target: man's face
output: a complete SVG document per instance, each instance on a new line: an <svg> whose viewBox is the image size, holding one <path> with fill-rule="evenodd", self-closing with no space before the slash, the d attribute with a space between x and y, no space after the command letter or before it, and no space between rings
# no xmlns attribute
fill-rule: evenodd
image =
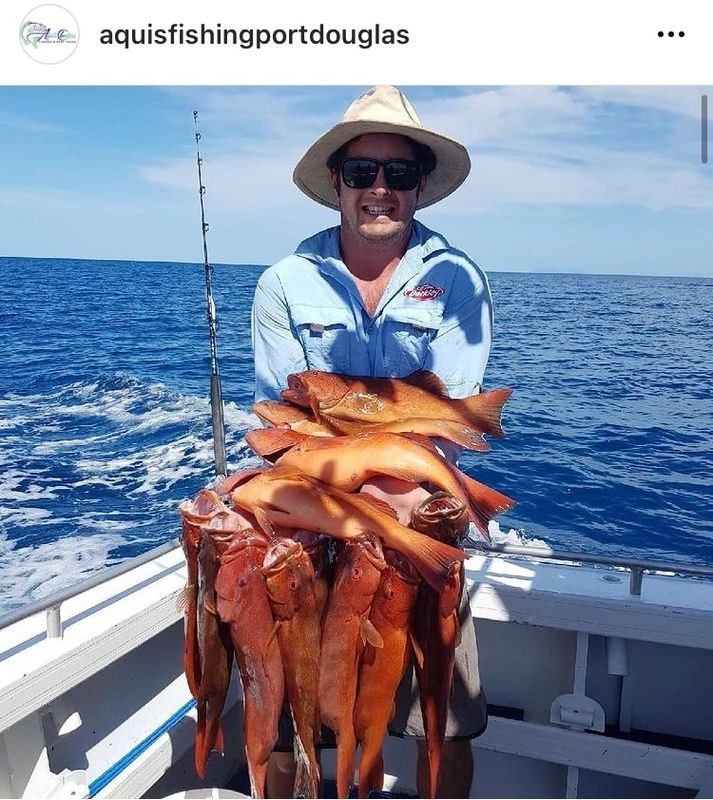
<svg viewBox="0 0 713 800"><path fill-rule="evenodd" d="M338 175L332 175L333 184L339 197L342 228L368 246L386 245L408 235L415 210L420 187L407 191L394 191L387 186L382 167L373 185L365 189L351 189L343 183ZM402 136L390 134L367 134L351 141L347 148L345 157L371 158L381 161L396 159L414 160L414 153L409 140Z"/></svg>

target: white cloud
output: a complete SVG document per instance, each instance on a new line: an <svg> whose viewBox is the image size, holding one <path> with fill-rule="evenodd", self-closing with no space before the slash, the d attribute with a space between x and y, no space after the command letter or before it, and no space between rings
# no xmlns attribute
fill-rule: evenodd
<svg viewBox="0 0 713 800"><path fill-rule="evenodd" d="M701 168L698 157L695 125L688 139L680 142L682 125L688 130L700 104L699 87L587 87L569 88L512 86L464 92L458 96L436 97L414 103L425 126L452 136L470 147L474 163L473 174L454 199L435 206L434 213L459 215L506 210L511 205L610 206L624 205L657 210L713 207L712 176ZM261 204L284 211L301 209L303 201L291 182L292 169L307 145L338 120L340 112L319 103L317 90L211 90L200 95L207 122L218 134L204 150L204 176L211 208L229 211L250 210ZM185 160L172 159L140 169L140 177L152 183L179 190L194 191L196 166Z"/></svg>

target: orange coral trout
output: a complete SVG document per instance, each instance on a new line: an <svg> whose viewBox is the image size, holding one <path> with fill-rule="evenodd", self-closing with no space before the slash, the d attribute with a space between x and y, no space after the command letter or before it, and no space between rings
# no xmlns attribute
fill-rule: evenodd
<svg viewBox="0 0 713 800"><path fill-rule="evenodd" d="M322 643L322 666L319 685L319 701L323 723L334 731L337 743L337 797L346 798L353 780L357 741L354 729L354 706L356 697L360 658L366 641L375 647L383 647L383 641L368 618L373 597L378 587L381 573L386 566L379 538L369 533L344 545L337 559L334 581L323 620Z"/></svg>
<svg viewBox="0 0 713 800"><path fill-rule="evenodd" d="M395 693L410 659L409 633L420 582L417 573L401 554L387 550L385 554L387 565L382 573L378 589L372 601L369 619L383 640L383 647L377 648L368 643L362 657L359 676L359 687L354 712L355 735L362 747L359 769L359 798L366 798L372 790L381 791L383 787L384 771L382 747L388 724L393 714Z"/></svg>
<svg viewBox="0 0 713 800"><path fill-rule="evenodd" d="M334 438L309 437L289 430L265 429L248 434L248 443L252 446L261 439L281 437L284 446L293 440L294 446L278 458L276 466L293 467L305 474L346 492L356 491L366 480L379 475L386 475L412 482L431 482L447 493L456 497L466 506L472 520L486 541L490 541L487 524L498 514L511 509L516 504L509 497L471 478L441 456L429 439L419 436L388 433L359 435Z"/></svg>
<svg viewBox="0 0 713 800"><path fill-rule="evenodd" d="M422 585L419 590L412 626L412 643L414 655L414 667L418 685L428 759L429 774L427 796L436 797L443 747L446 731L449 698L451 693L455 660L455 649L460 637L460 627L458 615L464 578L463 565L459 563L452 568L445 586L440 593L436 593L428 586ZM412 513L411 526L424 531L439 533L444 529L434 525L427 515L437 512L440 499L436 501L435 508L428 509L433 498L429 498ZM427 524L420 528L425 517Z"/></svg>
<svg viewBox="0 0 713 800"><path fill-rule="evenodd" d="M221 557L221 564L216 583L217 607L220 618L228 624L243 687L244 713L243 730L252 794L255 798L265 798L265 785L268 760L278 738L278 722L284 699L284 679L279 647L273 637L274 621L268 598L266 585L262 570L266 549L265 537L260 533L248 530L240 533Z"/></svg>
<svg viewBox="0 0 713 800"><path fill-rule="evenodd" d="M265 556L262 572L266 580L268 595L277 628L277 637L282 658L286 692L295 729L294 745L297 769L293 796L317 798L319 786L319 766L315 745L320 733L320 721L318 703L321 611L315 585L315 574L312 562L300 543L291 539L279 538L272 540Z"/></svg>
<svg viewBox="0 0 713 800"><path fill-rule="evenodd" d="M282 391L282 398L290 403L310 408L318 422L340 420L379 423L394 422L408 418L427 418L454 422L496 437L504 437L501 420L503 406L513 392L509 389L490 390L464 399L451 399L442 381L433 372L419 371L404 379L353 377L318 371L307 371L288 375L288 388Z"/></svg>
<svg viewBox="0 0 713 800"><path fill-rule="evenodd" d="M439 437L453 442L473 451L487 452L492 448L484 439L482 432L462 423L444 420L415 417L401 419L388 423L358 422L331 418L323 424L318 423L311 414L303 408L291 404L274 401L262 401L253 406L254 411L263 421L272 426L314 436L331 437L341 434L378 433L413 433L431 437ZM257 449L251 440L254 430L246 434L246 440L264 459L274 455L279 451L266 449L267 445L279 442L279 437L273 440L263 437L258 440L262 450Z"/></svg>
<svg viewBox="0 0 713 800"><path fill-rule="evenodd" d="M177 609L184 612L184 671L191 694L195 698L199 696L200 680L200 659L197 638L197 602L198 570L198 552L201 535L201 526L218 514L222 514L228 511L216 492L205 489L198 493L194 500L185 500L179 506L182 522L182 527L180 539L187 565L187 585L177 598Z"/></svg>
<svg viewBox="0 0 713 800"><path fill-rule="evenodd" d="M216 605L215 583L218 570L218 560L215 543L209 528L202 527L198 556L197 633L201 678L197 701L197 721L195 755L195 764L198 775L204 778L208 758L212 749L224 752L224 740L221 722L221 716L229 686L233 657L233 648L226 626L219 620Z"/></svg>
<svg viewBox="0 0 713 800"><path fill-rule="evenodd" d="M333 565L330 559L330 536L319 534L310 531L295 529L292 534L294 541L299 541L310 558L315 572L315 584L320 620L328 598L329 589L332 584L333 572Z"/></svg>
<svg viewBox="0 0 713 800"><path fill-rule="evenodd" d="M451 564L464 558L463 551L415 532L399 523L388 504L364 494L351 494L326 485L291 468L272 467L236 487L231 495L232 503L254 515L263 529L272 535L273 525L306 529L344 540L351 540L368 532L375 533L383 539L385 546L403 553L411 562L430 585L439 592L447 581Z"/></svg>

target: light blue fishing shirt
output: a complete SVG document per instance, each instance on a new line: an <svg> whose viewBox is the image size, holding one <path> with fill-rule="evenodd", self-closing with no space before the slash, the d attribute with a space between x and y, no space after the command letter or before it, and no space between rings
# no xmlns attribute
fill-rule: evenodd
<svg viewBox="0 0 713 800"><path fill-rule="evenodd" d="M255 401L278 400L290 373L313 369L358 376L402 378L421 368L432 371L442 379L451 397L462 398L479 392L491 347L493 314L491 295L486 275L467 254L451 246L444 237L414 220L408 249L395 270L373 316L367 312L356 283L340 256L339 227L330 228L303 241L293 254L267 269L258 280L252 311L252 339L255 362Z"/></svg>

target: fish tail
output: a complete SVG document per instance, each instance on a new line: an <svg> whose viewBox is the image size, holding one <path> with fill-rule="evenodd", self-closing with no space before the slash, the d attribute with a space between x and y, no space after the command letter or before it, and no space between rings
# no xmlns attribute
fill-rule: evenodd
<svg viewBox="0 0 713 800"><path fill-rule="evenodd" d="M314 747L310 748L312 754L312 758L308 754L300 735L298 734L295 725L294 742L294 752L296 764L296 773L293 797L316 798L318 794L319 780L320 780L318 763L314 754ZM292 713L293 725L295 724L294 715Z"/></svg>
<svg viewBox="0 0 713 800"><path fill-rule="evenodd" d="M418 572L422 575L423 579L438 592L442 591L448 580L452 564L465 558L465 553L460 549L434 539L426 535L411 530L408 540L407 552L404 552Z"/></svg>
<svg viewBox="0 0 713 800"><path fill-rule="evenodd" d="M473 418L484 433L502 439L505 435L501 425L502 412L504 405L512 393L512 389L495 389L478 394L460 401L466 409L468 414Z"/></svg>
<svg viewBox="0 0 713 800"><path fill-rule="evenodd" d="M484 484L473 479L453 466L453 470L459 473L458 477L467 494L472 520L487 542L491 541L488 529L488 523L498 515L514 508L516 504L514 500L500 492Z"/></svg>
<svg viewBox="0 0 713 800"><path fill-rule="evenodd" d="M384 778L384 766L382 748L380 740L377 739L372 742L367 740L362 743L362 749L359 767L359 775L358 798L367 798L371 791L382 791Z"/></svg>
<svg viewBox="0 0 713 800"><path fill-rule="evenodd" d="M195 743L195 760L194 760L196 772L201 779L205 777L206 766L209 752L206 748L206 702L202 701L197 703L197 717Z"/></svg>
<svg viewBox="0 0 713 800"><path fill-rule="evenodd" d="M453 442L471 451L488 452L492 449L485 440L482 432L470 426L458 422L443 420L438 420L438 435L443 438Z"/></svg>
<svg viewBox="0 0 713 800"><path fill-rule="evenodd" d="M355 755L356 751L356 740L352 731L348 732L340 732L337 736L337 761L336 766L337 788L337 796L340 798L347 798L354 778Z"/></svg>

